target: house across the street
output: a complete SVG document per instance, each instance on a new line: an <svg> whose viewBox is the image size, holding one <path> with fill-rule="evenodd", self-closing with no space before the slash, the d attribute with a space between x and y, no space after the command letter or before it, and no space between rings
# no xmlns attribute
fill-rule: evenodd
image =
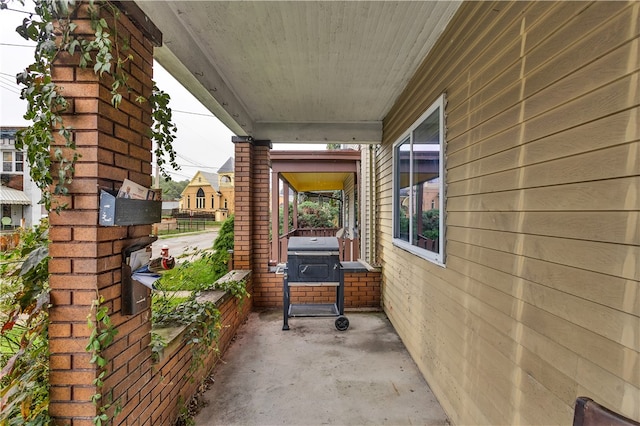
<svg viewBox="0 0 640 426"><path fill-rule="evenodd" d="M195 215L211 215L217 221L224 221L228 217L234 213L234 158L231 157L219 168L217 173L212 173L200 171L197 172L183 191L179 203L179 208L181 213L187 213Z"/></svg>

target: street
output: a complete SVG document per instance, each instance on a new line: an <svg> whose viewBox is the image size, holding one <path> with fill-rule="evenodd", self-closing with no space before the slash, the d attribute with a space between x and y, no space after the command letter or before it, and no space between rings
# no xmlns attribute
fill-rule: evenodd
<svg viewBox="0 0 640 426"><path fill-rule="evenodd" d="M182 255L185 253L191 253L196 250L201 250L212 249L214 242L218 235L219 227L210 228L206 231L196 233L180 234L176 236L166 236L159 238L152 246L152 258L159 257L162 245L167 245L169 249L169 254L175 258L178 263L182 263L185 259Z"/></svg>

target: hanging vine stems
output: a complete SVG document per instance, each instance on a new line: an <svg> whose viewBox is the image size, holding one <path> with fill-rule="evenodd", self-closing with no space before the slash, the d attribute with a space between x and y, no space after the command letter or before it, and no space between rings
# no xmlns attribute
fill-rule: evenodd
<svg viewBox="0 0 640 426"><path fill-rule="evenodd" d="M95 394L91 396L91 400L96 406L98 411L97 415L93 418L94 425L101 426L108 423L110 419L107 412L112 405L113 396L111 389L107 395L103 394L104 379L107 374L107 369L108 361L103 355L104 350L112 343L118 331L112 323L108 313L108 306L104 304L104 297L98 294L92 305L92 309L87 318L89 328L91 332L86 349L91 355L90 363L95 364L98 369L98 374L93 382L97 390ZM120 413L121 408L118 400L115 406L113 417L114 418Z"/></svg>

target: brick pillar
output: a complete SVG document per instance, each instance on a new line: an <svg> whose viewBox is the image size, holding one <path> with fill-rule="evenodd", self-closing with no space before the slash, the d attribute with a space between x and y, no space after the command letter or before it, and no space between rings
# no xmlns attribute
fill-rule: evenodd
<svg viewBox="0 0 640 426"><path fill-rule="evenodd" d="M269 141L255 141L249 137L232 137L235 147L235 185L234 268L253 270L254 274L258 271L267 269L269 259L269 201L270 151L271 145Z"/></svg>
<svg viewBox="0 0 640 426"><path fill-rule="evenodd" d="M92 383L98 373L85 349L90 334L87 319L98 293L103 296L111 318L118 330L116 338L103 354L109 361L103 394L113 391L113 401L119 401L124 410L114 422L121 425L136 406L142 404L139 389L150 374L150 314L148 310L138 316L122 316L121 311L121 251L132 239L150 235L152 225L103 227L98 225L100 189L118 189L125 177L145 186L151 186L151 140L146 136L152 122L149 103L135 103L136 95L151 96L152 85L153 44L140 28L123 14L118 19L118 36L128 41L133 59L125 63L133 93L124 93L119 111L110 106L110 83L98 80L90 65L86 70L76 66L78 59L60 55L54 66L54 79L70 103L70 108L63 116L65 126L72 127L77 148L82 157L76 165L75 178L69 188L69 195L61 201L68 202L68 209L58 214L50 213L50 260L49 264L51 295L50 324L50 413L57 424L91 425L97 410L89 398L98 391ZM90 37L92 32L86 3L79 6L77 33ZM103 16L113 29L113 15L103 10Z"/></svg>
<svg viewBox="0 0 640 426"><path fill-rule="evenodd" d="M241 270L251 270L251 239L252 231L251 227L252 217L251 203L252 197L251 167L253 158L253 150L252 139L248 137L233 137L232 140L235 145L235 156L234 175L235 179L234 188L234 207L235 211L234 215L234 268Z"/></svg>
<svg viewBox="0 0 640 426"><path fill-rule="evenodd" d="M270 204L270 155L271 143L266 141L255 141L252 174L253 203L252 212L253 223L252 232L253 271L266 272L269 266L270 250L269 238Z"/></svg>

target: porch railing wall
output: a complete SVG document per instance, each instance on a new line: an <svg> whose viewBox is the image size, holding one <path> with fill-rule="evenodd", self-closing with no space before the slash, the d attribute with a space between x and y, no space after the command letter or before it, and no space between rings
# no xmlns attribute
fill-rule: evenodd
<svg viewBox="0 0 640 426"><path fill-rule="evenodd" d="M277 258L279 263L285 263L287 260L288 242L290 237L295 236L309 236L324 237L335 236L337 231L341 228L299 228L290 231L286 234L279 237L279 252ZM351 239L347 238L338 238L340 258L341 261L356 261L360 255L359 251L360 245L359 237Z"/></svg>

